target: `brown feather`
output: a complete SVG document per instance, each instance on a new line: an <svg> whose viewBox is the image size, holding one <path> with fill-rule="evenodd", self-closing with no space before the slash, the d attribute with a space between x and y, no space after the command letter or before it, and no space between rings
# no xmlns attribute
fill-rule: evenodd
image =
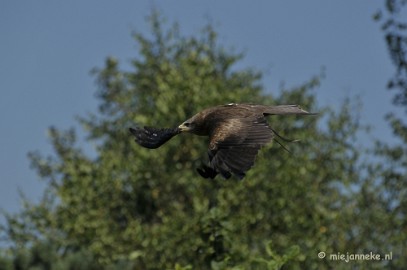
<svg viewBox="0 0 407 270"><path fill-rule="evenodd" d="M135 136L138 143L143 146L149 148L157 148L170 139L182 131L187 131L197 135L208 136L210 140L208 152L209 160L209 166L204 165L201 169L197 169L200 175L206 178L213 178L219 173L226 178L230 178L232 174L242 179L248 170L253 166L256 156L261 147L268 143L275 137L283 138L271 129L267 123L266 116L271 115L313 115L295 105L287 105L271 106L251 104L231 104L218 106L203 110L186 121L177 128L173 129L155 129L151 128L137 129L130 129Z"/></svg>

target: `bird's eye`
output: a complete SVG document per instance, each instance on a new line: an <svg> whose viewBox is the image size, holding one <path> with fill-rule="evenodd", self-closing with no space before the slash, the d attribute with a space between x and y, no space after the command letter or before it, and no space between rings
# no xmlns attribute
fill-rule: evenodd
<svg viewBox="0 0 407 270"><path fill-rule="evenodd" d="M191 123L187 122L183 124L185 125L183 126L189 127L191 125L189 124Z"/></svg>

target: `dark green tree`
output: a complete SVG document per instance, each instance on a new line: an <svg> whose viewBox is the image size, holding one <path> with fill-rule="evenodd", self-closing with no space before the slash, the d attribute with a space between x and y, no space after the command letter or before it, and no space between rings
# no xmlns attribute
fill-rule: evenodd
<svg viewBox="0 0 407 270"><path fill-rule="evenodd" d="M360 151L354 141L360 128L353 103L345 101L339 113L316 107L314 88L319 86L320 77L312 78L301 86L285 90L274 96L261 85L261 72L251 69L240 69L235 66L243 56L217 44L216 32L208 25L200 35L188 37L181 35L177 26L166 28L155 12L151 18L152 36L134 35L140 50L138 57L132 60L132 71L121 70L117 59L108 58L103 68L94 70L98 85L99 111L78 119L88 135L87 142L95 147L95 155L87 154L79 145L75 129L64 131L51 126L49 134L55 154L46 158L37 152L30 153L31 164L48 185L41 203L33 204L25 200L23 211L14 215L6 214L7 224L0 230L12 245L1 257L9 269L138 269L278 269L283 266L290 269L315 269L348 268L347 264L318 258L318 252L334 253L339 251L370 250L380 236L373 234L371 241L362 242L358 235L367 225L355 216L370 213L366 205L358 203L353 187L363 185ZM175 126L202 109L231 102L247 102L267 104L300 104L308 110L322 112L318 117L271 117L269 123L279 132L302 141L288 146L292 155L275 143L263 148L253 168L243 181L217 179L213 180L201 179L194 169L206 160L207 140L194 136L178 136L156 151L145 149L134 143L127 128L136 124L163 127ZM369 263L369 268L382 267L386 262Z"/></svg>

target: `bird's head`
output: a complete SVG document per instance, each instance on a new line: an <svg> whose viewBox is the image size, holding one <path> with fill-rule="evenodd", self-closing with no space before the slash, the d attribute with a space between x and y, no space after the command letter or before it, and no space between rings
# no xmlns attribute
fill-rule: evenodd
<svg viewBox="0 0 407 270"><path fill-rule="evenodd" d="M181 132L192 132L192 131L194 127L194 122L190 121L192 120L188 120L184 122L180 125L178 127Z"/></svg>
<svg viewBox="0 0 407 270"><path fill-rule="evenodd" d="M202 112L195 115L189 119L185 121L180 125L179 124L178 128L180 132L187 132L192 133L196 135L205 136L209 135L209 131L207 127L208 125L206 122L205 116Z"/></svg>

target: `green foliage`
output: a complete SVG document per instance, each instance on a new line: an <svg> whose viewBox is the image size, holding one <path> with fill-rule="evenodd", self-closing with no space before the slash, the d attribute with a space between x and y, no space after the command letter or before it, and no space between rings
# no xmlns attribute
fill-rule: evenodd
<svg viewBox="0 0 407 270"><path fill-rule="evenodd" d="M264 269L275 270L281 269L281 267L289 261L295 259L299 256L300 252L300 248L297 246L293 246L288 249L286 253L282 256L275 253L272 248L271 242L269 242L266 247L266 249L267 255L271 258L269 259L260 258L256 258L253 260L266 268Z"/></svg>
<svg viewBox="0 0 407 270"><path fill-rule="evenodd" d="M319 77L312 78L301 86L283 91L282 95L274 96L264 90L261 84L261 73L250 69L239 70L236 65L243 55L230 52L217 44L216 33L209 25L198 37L181 37L177 26L165 30L158 14L151 17L153 35L150 39L139 34L133 35L140 48L140 56L132 61L133 71L122 71L116 58L107 58L104 68L94 70L98 84L99 112L78 119L88 134L88 143L95 145L96 157L90 157L78 146L75 130L62 131L52 126L49 133L55 155L46 158L36 152L30 154L31 164L49 185L41 202L35 205L25 200L24 209L17 215L6 215L7 224L1 231L13 245L1 258L8 269L282 269L346 269L348 265L318 258L317 253L323 250L327 253L370 251L377 242L388 248L386 240L373 233L369 241L364 242L358 235L370 232L369 219L386 219L390 214L381 211L371 218L370 203L378 203L382 193L375 194L377 186L364 186L368 181L363 177L360 159L361 150L354 144L356 134L360 129L353 104L347 100L339 112L318 108L315 103L315 95L312 90L319 85ZM286 153L277 143L262 149L254 167L243 181L217 179L213 180L201 179L194 169L206 160L207 140L196 136L178 136L159 149L153 150L145 149L134 143L127 128L136 124L163 127L175 126L195 113L205 108L231 102L247 102L267 104L299 104L311 111L321 111L320 115L313 117L300 117L290 116L269 118L270 125L283 135L300 139L300 143L287 145L293 154ZM387 262L369 263L368 268L383 267ZM359 187L363 193L359 196L354 187Z"/></svg>
<svg viewBox="0 0 407 270"><path fill-rule="evenodd" d="M390 57L396 69L394 76L388 81L388 88L398 90L393 99L394 104L400 106L407 107L407 22L405 14L407 3L405 0L385 0L385 8L374 14L374 19L377 21L381 21L382 29L384 32L386 43Z"/></svg>
<svg viewBox="0 0 407 270"><path fill-rule="evenodd" d="M376 147L372 152L380 161L369 166L369 178L362 187L364 198L359 198L363 203L372 207L372 211L367 218L378 225L374 231L370 232L368 236L374 235L377 240L376 245L385 245L389 251L396 251L398 257L388 264L395 269L403 269L407 264L406 256L407 252L407 214L407 124L404 118L392 113L387 113L386 118L398 142L393 144L383 141L376 142ZM404 109L404 114L407 115L407 22L405 16L399 16L406 13L407 2L402 0L386 0L385 9L377 13L376 20L381 20L384 34L390 57L395 67L395 75L389 80L388 88L397 90L394 96L393 103L400 108Z"/></svg>

